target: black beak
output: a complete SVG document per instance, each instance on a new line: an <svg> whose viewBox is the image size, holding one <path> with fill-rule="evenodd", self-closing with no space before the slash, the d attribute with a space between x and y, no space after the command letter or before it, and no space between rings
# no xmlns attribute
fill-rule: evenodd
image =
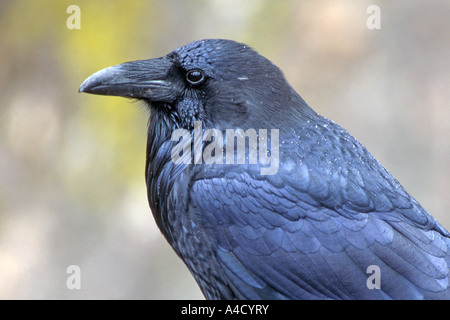
<svg viewBox="0 0 450 320"><path fill-rule="evenodd" d="M142 99L147 99L151 101L164 101L169 102L173 99L171 90L172 84L167 80L169 71L172 65L167 57L154 59L133 61L103 69L95 73L86 79L79 88L79 92L103 95L117 96Z"/></svg>

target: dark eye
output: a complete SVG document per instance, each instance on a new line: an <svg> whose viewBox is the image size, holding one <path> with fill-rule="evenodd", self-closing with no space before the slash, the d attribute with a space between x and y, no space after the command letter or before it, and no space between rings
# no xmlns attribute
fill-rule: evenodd
<svg viewBox="0 0 450 320"><path fill-rule="evenodd" d="M187 81L192 85L199 85L203 83L206 77L202 70L191 70L187 72L186 77Z"/></svg>

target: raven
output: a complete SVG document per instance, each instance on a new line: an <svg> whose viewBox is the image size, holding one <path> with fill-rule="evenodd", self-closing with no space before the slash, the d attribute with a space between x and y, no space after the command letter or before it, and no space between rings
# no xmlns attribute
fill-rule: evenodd
<svg viewBox="0 0 450 320"><path fill-rule="evenodd" d="M127 62L101 70L84 81L78 91L94 94L128 97L144 101L150 109L145 174L150 208L158 226L174 250L187 266L207 299L449 299L450 235L351 134L338 125L313 111L287 81L279 68L245 44L223 39L207 39L190 43L160 58Z"/></svg>

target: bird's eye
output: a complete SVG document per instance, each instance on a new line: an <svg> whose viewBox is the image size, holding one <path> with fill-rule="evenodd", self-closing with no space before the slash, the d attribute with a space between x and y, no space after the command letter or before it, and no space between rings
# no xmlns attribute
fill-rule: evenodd
<svg viewBox="0 0 450 320"><path fill-rule="evenodd" d="M199 85L203 83L206 77L202 70L191 70L187 72L186 76L186 80L192 85Z"/></svg>

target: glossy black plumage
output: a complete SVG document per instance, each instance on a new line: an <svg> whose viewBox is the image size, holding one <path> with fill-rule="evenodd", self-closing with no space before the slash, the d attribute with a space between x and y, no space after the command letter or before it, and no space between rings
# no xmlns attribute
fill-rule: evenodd
<svg viewBox="0 0 450 320"><path fill-rule="evenodd" d="M139 98L148 103L151 112L148 134L146 175L149 203L158 226L174 249L186 264L208 299L450 299L449 279L450 247L449 233L413 199L379 162L354 138L340 126L314 112L286 81L281 71L273 64L246 45L227 40L204 40L191 43L162 58L130 62L103 70L88 78L79 89L83 92ZM214 128L225 134L226 129L279 129L279 164L275 174L265 175L261 173L262 164L175 164L170 154L177 142L170 139L175 129L185 129L192 133L196 122L201 122L203 131ZM368 289L368 266L379 266L381 289Z"/></svg>

